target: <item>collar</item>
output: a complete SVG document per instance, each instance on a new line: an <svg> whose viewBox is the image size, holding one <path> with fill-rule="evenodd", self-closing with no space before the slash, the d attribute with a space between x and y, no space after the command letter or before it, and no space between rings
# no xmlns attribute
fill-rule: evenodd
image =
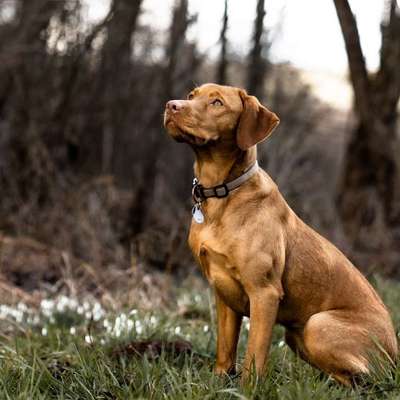
<svg viewBox="0 0 400 400"><path fill-rule="evenodd" d="M193 182L192 193L192 197L195 204L199 204L208 198L216 197L217 198L223 198L228 196L230 192L236 189L253 176L257 172L258 168L258 163L256 160L255 163L247 169L246 169L244 173L237 178L231 181L214 186L215 187L206 188L201 185L197 178L194 178Z"/></svg>

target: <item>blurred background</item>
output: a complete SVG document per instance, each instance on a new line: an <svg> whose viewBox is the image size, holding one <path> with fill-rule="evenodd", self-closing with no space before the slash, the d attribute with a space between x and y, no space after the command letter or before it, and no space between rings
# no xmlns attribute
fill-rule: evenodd
<svg viewBox="0 0 400 400"><path fill-rule="evenodd" d="M143 296L151 301L165 297L171 282L199 274L186 244L190 217L193 155L188 147L169 140L161 123L166 100L183 97L194 87L208 81L244 87L280 116L282 122L270 140L259 146L259 162L277 183L291 207L309 224L340 247L367 275L377 272L392 278L400 278L400 130L398 120L400 88L400 12L397 0L325 0L238 1L224 0L0 0L0 300L19 298L29 301L43 292L67 291L74 295L87 291L104 298L117 291L125 302Z"/></svg>

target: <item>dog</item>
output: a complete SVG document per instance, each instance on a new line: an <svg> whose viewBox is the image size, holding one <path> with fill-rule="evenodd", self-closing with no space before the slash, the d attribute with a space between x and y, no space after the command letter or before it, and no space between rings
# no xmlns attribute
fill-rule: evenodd
<svg viewBox="0 0 400 400"><path fill-rule="evenodd" d="M365 278L336 247L303 222L288 205L267 173L257 166L257 144L267 138L279 123L279 118L243 89L213 84L204 84L190 92L186 100L172 100L167 103L164 115L164 127L175 141L189 143L195 154L193 197L195 203L188 242L196 260L215 293L217 316L217 346L215 370L217 374L235 374L237 345L243 316L251 318L246 353L242 367L242 380L246 382L252 369L259 375L265 371L274 323L279 323L286 328L285 340L289 347L312 365L322 370L344 385L351 385L355 376L369 373L371 353L384 353L394 361L399 353L395 331L388 311L376 292Z"/></svg>

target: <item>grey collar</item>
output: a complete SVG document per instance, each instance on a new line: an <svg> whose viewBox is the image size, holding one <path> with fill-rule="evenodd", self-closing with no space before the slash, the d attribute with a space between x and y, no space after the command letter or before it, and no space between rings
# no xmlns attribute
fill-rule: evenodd
<svg viewBox="0 0 400 400"><path fill-rule="evenodd" d="M201 185L197 178L194 178L193 182L192 193L192 197L195 204L199 204L208 198L216 197L217 198L223 198L228 196L231 191L236 189L253 176L257 172L258 168L258 163L256 160L255 163L251 166L241 175L237 178L229 182L223 183L210 188L206 188Z"/></svg>

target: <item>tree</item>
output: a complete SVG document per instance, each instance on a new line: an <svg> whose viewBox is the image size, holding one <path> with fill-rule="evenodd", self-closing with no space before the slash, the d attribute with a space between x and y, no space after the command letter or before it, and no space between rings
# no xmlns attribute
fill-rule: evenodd
<svg viewBox="0 0 400 400"><path fill-rule="evenodd" d="M15 3L16 15L13 21L7 24L1 25L0 48L1 55L0 64L0 73L2 77L0 85L0 113L2 104L12 95L13 89L13 81L26 81L27 77L33 73L30 62L34 65L40 63L46 55L46 29L48 28L51 18L64 7L64 1L56 2L49 0L39 0L34 2L27 0L17 0Z"/></svg>
<svg viewBox="0 0 400 400"><path fill-rule="evenodd" d="M45 107L50 92L47 82L49 71L53 68L48 58L47 44L50 33L51 20L59 16L63 11L65 5L64 1L39 0L34 2L27 0L17 0L15 4L15 18L8 28L8 36L0 40L0 97L0 120L7 114L9 128L5 131L4 136L9 136L12 150L6 155L10 162L10 169L4 173L0 170L0 180L15 198L35 198L37 202L48 198L48 185L54 178L54 166L55 154L50 151L48 146L55 136L48 128L48 124L52 107ZM17 179L10 179L14 172ZM46 108L46 115L41 113Z"/></svg>
<svg viewBox="0 0 400 400"><path fill-rule="evenodd" d="M345 153L343 173L339 184L337 203L345 231L356 249L366 250L380 255L381 261L383 254L387 255L386 260L387 268L393 268L393 252L398 252L400 215L400 173L399 146L397 136L397 107L400 95L400 12L395 0L387 0L387 12L381 26L382 40L379 70L374 74L368 73L361 47L356 20L347 0L334 0L335 5L344 40L348 58L351 82L353 87L357 125L352 133Z"/></svg>
<svg viewBox="0 0 400 400"><path fill-rule="evenodd" d="M217 83L223 85L227 83L227 69L228 65L227 54L227 35L226 37L228 26L228 0L225 0L224 9L224 13L222 21L222 26L220 35L221 51L217 71Z"/></svg>
<svg viewBox="0 0 400 400"><path fill-rule="evenodd" d="M113 0L111 7L111 14L107 26L107 38L102 49L102 64L101 85L104 89L104 118L102 166L104 172L109 173L113 168L115 154L118 152L119 135L121 134L125 116L127 115L127 111L126 106L130 103L126 100L130 97L130 86L129 84L131 68L132 48L132 37L136 29L137 21L143 0Z"/></svg>
<svg viewBox="0 0 400 400"><path fill-rule="evenodd" d="M261 99L263 98L264 90L263 86L267 68L267 62L265 56L265 52L267 51L268 47L265 36L264 19L266 14L265 9L265 0L258 0L256 18L254 22L253 44L249 56L248 76L247 83L247 88L250 93Z"/></svg>
<svg viewBox="0 0 400 400"><path fill-rule="evenodd" d="M186 33L189 26L196 18L189 15L188 4L188 0L176 0L173 8L168 41L166 45L164 58L165 62L165 66L161 74L160 93L158 94L154 109L150 116L145 130L148 132L147 142L151 143L151 152L146 158L143 163L143 169L142 178L138 185L135 198L133 203L131 215L131 223L132 235L136 235L142 232L146 224L149 217L149 211L158 174L159 161L161 158L166 139L164 136L160 135L159 128L161 124L160 115L160 110L163 110L167 101L177 96L181 88L178 84L179 81L185 81L185 77L180 76L182 65L177 61L183 59L183 54L187 43L185 39ZM186 49L191 52L192 63L194 58L193 54L196 50L195 46L187 46ZM198 67L192 64L190 74ZM187 65L183 65L184 69L183 74L187 73Z"/></svg>
<svg viewBox="0 0 400 400"><path fill-rule="evenodd" d="M185 42L184 38L187 30L191 22L191 20L188 14L188 0L180 0L175 3L172 15L172 20L169 31L169 40L166 47L165 58L167 61L167 66L164 72L164 93L163 100L167 100L173 98L175 93L174 88L176 79L178 60L179 55L180 55Z"/></svg>

